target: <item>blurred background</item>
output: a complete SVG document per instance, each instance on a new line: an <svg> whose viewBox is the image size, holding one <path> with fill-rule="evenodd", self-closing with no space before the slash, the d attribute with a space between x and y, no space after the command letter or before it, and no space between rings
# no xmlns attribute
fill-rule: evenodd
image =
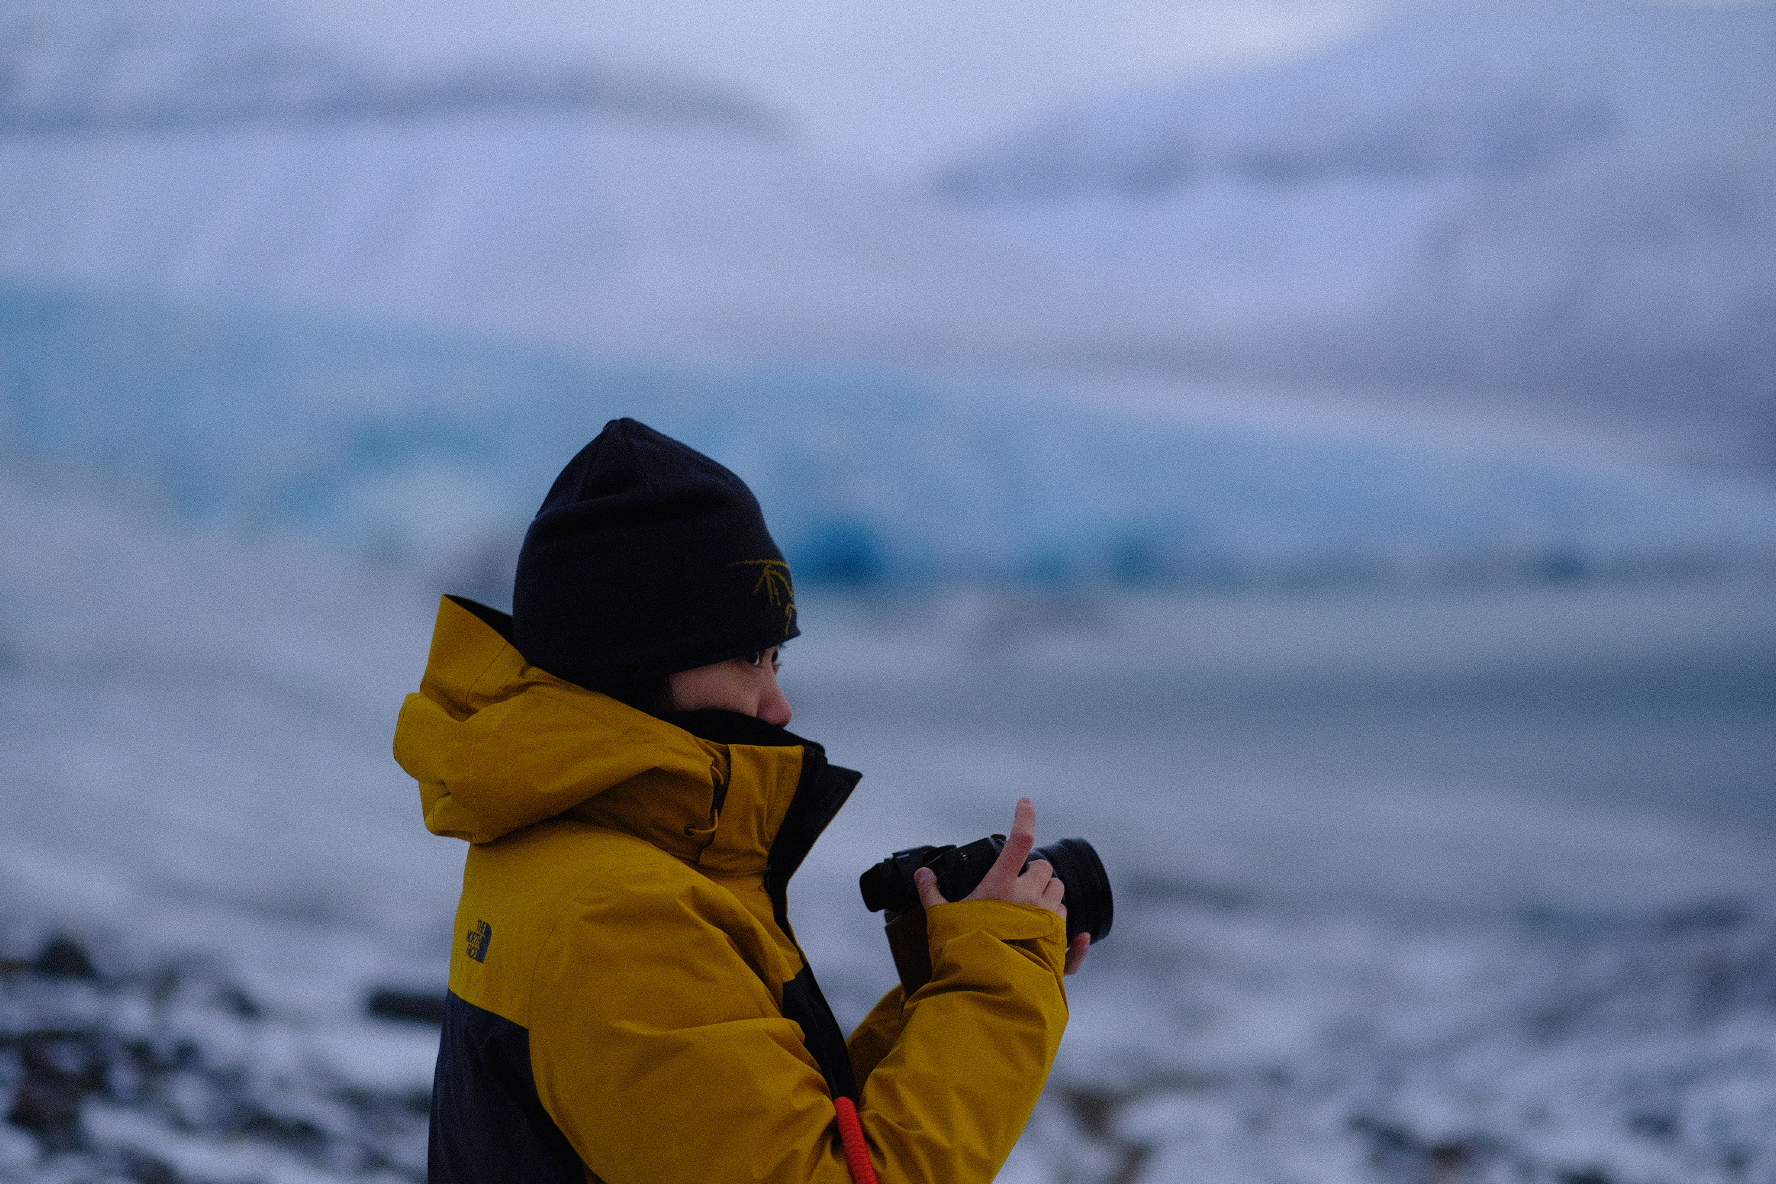
<svg viewBox="0 0 1776 1184"><path fill-rule="evenodd" d="M430 836L388 746L401 696L417 686L439 592L505 604L522 529L560 466L612 416L633 415L710 453L752 484L796 573L804 635L785 654L796 728L866 780L798 879L791 914L843 1022L858 1020L894 976L854 876L894 848L1001 831L1017 795L1037 799L1042 835L1090 837L1117 884L1117 930L1069 985L1073 1022L1048 1092L1002 1180L1018 1184L1245 1182L1652 1184L1776 1181L1776 4L1631 0L782 0L743 6L701 0L0 0L0 1105L0 1181L421 1181L425 1109L462 847Z"/></svg>

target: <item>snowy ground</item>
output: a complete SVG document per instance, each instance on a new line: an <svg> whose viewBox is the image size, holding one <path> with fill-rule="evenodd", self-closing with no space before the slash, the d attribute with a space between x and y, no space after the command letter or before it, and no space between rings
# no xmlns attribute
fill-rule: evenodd
<svg viewBox="0 0 1776 1184"><path fill-rule="evenodd" d="M787 656L797 726L867 778L799 879L791 907L830 997L853 1020L891 978L884 945L855 896L855 873L893 847L1001 830L1014 796L1036 797L1046 835L1085 834L1103 850L1118 888L1118 927L1071 985L1073 1021L1049 1095L1003 1179L1024 1182L1548 1180L1570 1184L1776 1181L1776 616L1770 586L1663 584L1356 594L1045 599L966 593L888 603L804 595L806 636ZM461 848L423 833L412 787L387 755L394 713L422 667L436 591L288 544L193 533L140 502L13 470L0 475L0 900L0 1102L0 1181L417 1180L434 1028L400 1016L440 988Z"/></svg>

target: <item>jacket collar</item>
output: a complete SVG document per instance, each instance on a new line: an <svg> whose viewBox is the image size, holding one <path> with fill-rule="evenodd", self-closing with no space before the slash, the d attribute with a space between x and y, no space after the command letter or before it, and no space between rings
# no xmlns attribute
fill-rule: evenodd
<svg viewBox="0 0 1776 1184"><path fill-rule="evenodd" d="M705 710L667 715L665 720L704 740L728 746L767 750L799 749L801 753L798 772L785 809L773 819L767 832L770 837L753 849L765 851L765 887L780 907L786 887L816 842L851 795L862 774L827 762L822 745L750 716L727 711ZM727 829L728 809L718 800L716 809L723 812L723 829ZM730 833L738 840L739 826ZM700 862L709 864L708 852Z"/></svg>
<svg viewBox="0 0 1776 1184"><path fill-rule="evenodd" d="M471 601L446 596L441 604L428 666L418 694L407 696L395 737L396 760L419 781L428 829L474 842L489 842L546 818L564 815L622 830L717 875L763 876L779 911L787 883L861 776L828 764L821 746L759 720L729 712L703 710L660 719L531 667L510 643L509 616Z"/></svg>

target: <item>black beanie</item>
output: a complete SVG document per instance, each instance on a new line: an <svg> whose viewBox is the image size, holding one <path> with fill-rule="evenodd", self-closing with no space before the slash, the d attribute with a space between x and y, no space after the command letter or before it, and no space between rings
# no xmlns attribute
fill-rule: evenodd
<svg viewBox="0 0 1776 1184"><path fill-rule="evenodd" d="M766 650L799 634L789 568L768 532L756 499L740 478L708 457L630 418L614 420L562 470L529 528L518 561L512 612L514 644L528 662L577 685L602 691Z"/></svg>

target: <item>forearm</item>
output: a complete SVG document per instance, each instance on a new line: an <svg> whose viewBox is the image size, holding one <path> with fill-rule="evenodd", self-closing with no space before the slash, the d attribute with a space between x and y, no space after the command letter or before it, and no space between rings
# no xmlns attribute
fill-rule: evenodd
<svg viewBox="0 0 1776 1184"><path fill-rule="evenodd" d="M899 1039L904 1028L906 995L901 986L896 986L883 997L853 1032L847 1043L856 1081L862 1089L870 1075Z"/></svg>
<svg viewBox="0 0 1776 1184"><path fill-rule="evenodd" d="M710 1184L769 1181L775 1184L847 1184L852 1179L837 1145L834 1102L797 1025L785 1018L764 982L738 956L727 929L698 915L709 909L657 908L638 916L629 910L593 925L566 925L539 964L530 1043L536 1086L543 1105L588 1167L612 1184ZM893 1014L883 1009L874 1039L891 1045L867 1076L860 1111L880 1178L888 1183L986 1184L1002 1165L1035 1104L1065 1023L1060 918L1034 907L982 901L941 906L931 917L935 977ZM594 943L617 922L631 937L622 960L603 958Z"/></svg>
<svg viewBox="0 0 1776 1184"><path fill-rule="evenodd" d="M973 901L934 908L929 919L933 979L904 1003L902 1032L863 1086L860 1115L883 1180L941 1180L954 1184L991 1181L1009 1154L1035 1106L1056 1053L1068 1013L1061 977L1065 954L1064 926L1059 917L1044 909L995 901Z"/></svg>

